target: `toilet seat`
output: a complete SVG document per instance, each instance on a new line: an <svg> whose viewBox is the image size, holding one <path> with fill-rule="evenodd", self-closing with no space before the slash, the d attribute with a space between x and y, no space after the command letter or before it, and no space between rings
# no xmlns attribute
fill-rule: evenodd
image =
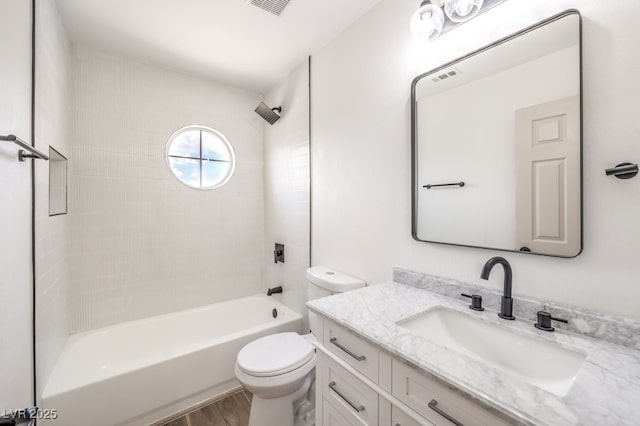
<svg viewBox="0 0 640 426"><path fill-rule="evenodd" d="M280 333L263 337L252 342L247 345L238 353L237 360L237 365L240 370L246 374L255 377L272 377L282 375L295 370L307 364L314 358L315 354L314 346L306 339L298 334L291 332Z"/></svg>

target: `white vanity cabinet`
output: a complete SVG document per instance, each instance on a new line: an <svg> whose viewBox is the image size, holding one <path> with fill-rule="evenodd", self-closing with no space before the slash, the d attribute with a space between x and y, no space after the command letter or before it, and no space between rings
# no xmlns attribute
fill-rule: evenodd
<svg viewBox="0 0 640 426"><path fill-rule="evenodd" d="M425 420L423 423L421 423L411 417L403 411L393 405L392 409L391 424L393 426L420 426L426 424L430 425L434 424Z"/></svg>
<svg viewBox="0 0 640 426"><path fill-rule="evenodd" d="M346 417L337 409L333 405L327 401L323 399L322 402L322 426L350 426L354 424L353 421L351 421ZM318 422L316 425L320 426Z"/></svg>
<svg viewBox="0 0 640 426"><path fill-rule="evenodd" d="M402 362L395 359L392 362L392 394L435 425L449 425L454 424L493 426L501 426L510 424L504 420L491 413L444 385L429 378Z"/></svg>
<svg viewBox="0 0 640 426"><path fill-rule="evenodd" d="M343 413L347 418L352 420L350 424L376 426L378 425L378 393L330 358L326 357L323 361L322 376L321 381L324 400Z"/></svg>
<svg viewBox="0 0 640 426"><path fill-rule="evenodd" d="M325 318L318 341L323 342L318 346L316 373L317 382L316 401L316 426L412 426L425 425L448 426L503 426L511 423L487 410L441 383L434 380L424 373L389 355L356 334Z"/></svg>
<svg viewBox="0 0 640 426"><path fill-rule="evenodd" d="M371 380L377 383L379 372L379 352L377 348L340 326L330 321L324 320L324 328L323 343L324 347L337 357L351 366Z"/></svg>

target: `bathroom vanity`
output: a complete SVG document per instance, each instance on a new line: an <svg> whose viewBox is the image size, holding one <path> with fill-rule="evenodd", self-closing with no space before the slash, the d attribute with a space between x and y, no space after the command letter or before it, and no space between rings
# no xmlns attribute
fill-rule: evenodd
<svg viewBox="0 0 640 426"><path fill-rule="evenodd" d="M516 424L539 425L632 425L640 418L640 353L637 349L561 329L551 333L536 329L526 313L532 302L516 300L516 321L501 320L493 308L480 312L469 309L469 301L443 295L448 291L460 290L444 281L437 283L438 293L399 283L382 284L310 302L306 305L323 319L322 337L318 335L316 416L318 425L499 425ZM628 346L638 345L633 336L636 322L611 318L612 323L600 325L602 338L623 338ZM576 309L573 326L587 323L585 311Z"/></svg>
<svg viewBox="0 0 640 426"><path fill-rule="evenodd" d="M330 426L363 425L392 425L396 426L470 424L497 426L511 424L509 419L495 413L422 370L396 358L331 320L324 319L323 345L318 345L317 364L317 377L318 389L316 398L317 424Z"/></svg>

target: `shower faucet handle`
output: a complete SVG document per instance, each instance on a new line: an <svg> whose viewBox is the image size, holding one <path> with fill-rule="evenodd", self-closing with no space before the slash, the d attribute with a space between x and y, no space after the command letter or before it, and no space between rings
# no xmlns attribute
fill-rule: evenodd
<svg viewBox="0 0 640 426"><path fill-rule="evenodd" d="M278 263L279 262L283 263L285 262L284 251L284 244L276 243L275 242L274 257L274 263Z"/></svg>

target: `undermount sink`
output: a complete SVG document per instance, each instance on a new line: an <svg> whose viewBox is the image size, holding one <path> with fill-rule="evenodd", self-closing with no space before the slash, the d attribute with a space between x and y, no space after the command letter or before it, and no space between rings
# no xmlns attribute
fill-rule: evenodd
<svg viewBox="0 0 640 426"><path fill-rule="evenodd" d="M561 397L567 394L585 359L586 355L562 347L552 342L483 320L464 313L442 307L438 307L425 312L419 316L397 322L398 325L434 342L482 361L522 379L531 384Z"/></svg>

